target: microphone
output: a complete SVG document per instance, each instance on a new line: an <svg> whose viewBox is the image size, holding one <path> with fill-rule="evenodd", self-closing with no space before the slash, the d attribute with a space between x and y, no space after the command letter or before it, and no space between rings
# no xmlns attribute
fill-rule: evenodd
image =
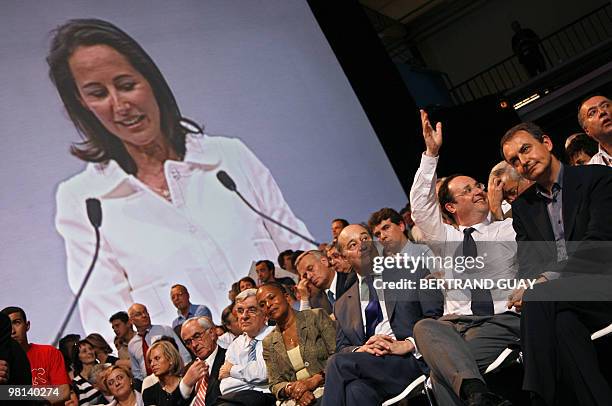
<svg viewBox="0 0 612 406"><path fill-rule="evenodd" d="M71 317L83 291L91 275L98 257L100 245L100 235L99 228L102 222L102 213L100 199L92 198L88 198L86 201L87 215L90 222L94 229L96 237L96 244L93 259L77 293L74 298L69 310L57 334L54 342L56 347L57 347L64 331Z"/></svg>
<svg viewBox="0 0 612 406"><path fill-rule="evenodd" d="M310 243L318 247L320 243L308 237L289 227L270 217L264 213L258 210L247 200L246 200L238 190L236 184L227 172L221 170L216 173L217 178L223 186L232 192L235 192L242 201L253 211L260 216L297 236Z"/></svg>

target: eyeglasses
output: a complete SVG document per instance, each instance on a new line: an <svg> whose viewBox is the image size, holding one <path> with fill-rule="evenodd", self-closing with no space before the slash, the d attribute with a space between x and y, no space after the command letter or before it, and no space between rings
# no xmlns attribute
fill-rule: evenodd
<svg viewBox="0 0 612 406"><path fill-rule="evenodd" d="M241 316L242 315L246 312L250 315L253 316L257 315L259 313L260 309L254 306L251 306L247 308L239 307L235 308L235 313Z"/></svg>
<svg viewBox="0 0 612 406"><path fill-rule="evenodd" d="M468 185L463 188L461 193L455 195L455 197L464 196L470 194L476 189L481 189L479 190L485 191L485 186L483 183L477 182L479 183L475 183L473 186L469 185Z"/></svg>
<svg viewBox="0 0 612 406"><path fill-rule="evenodd" d="M184 344L189 347L193 344L193 341L200 341L205 337L206 331L201 331L203 332L198 332L193 335L192 338L184 340Z"/></svg>

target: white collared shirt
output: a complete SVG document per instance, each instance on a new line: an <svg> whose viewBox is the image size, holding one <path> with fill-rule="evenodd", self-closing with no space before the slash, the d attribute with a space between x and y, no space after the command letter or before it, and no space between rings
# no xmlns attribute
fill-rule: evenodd
<svg viewBox="0 0 612 406"><path fill-rule="evenodd" d="M394 339L396 338L392 329L388 316L384 298L384 291L381 289L376 289L376 291L382 312L383 320L377 325L375 329L374 334L380 334L389 336ZM366 317L365 310L369 302L369 297L361 298L361 286L363 279L363 277L357 273L358 283L360 299L361 312L362 320L364 331L366 331ZM372 276L376 277L375 275Z"/></svg>
<svg viewBox="0 0 612 406"><path fill-rule="evenodd" d="M331 292L334 298L334 300L338 300L337 293L337 272L334 271L334 276L331 283L329 288L324 290L327 296L329 291L330 292Z"/></svg>
<svg viewBox="0 0 612 406"><path fill-rule="evenodd" d="M246 390L255 390L267 393L271 393L268 387L268 379L266 365L263 356L263 348L262 341L270 332L274 330L275 326L265 326L259 334L254 339L259 340L255 346L256 354L256 361L249 361L249 352L252 339L245 333L235 339L228 348L226 354L226 361L234 365L230 370L230 376L221 380L220 385L220 390L223 395L234 392Z"/></svg>
<svg viewBox="0 0 612 406"><path fill-rule="evenodd" d="M223 137L189 135L186 141L187 152L183 161L165 161L164 171L172 199L171 203L155 193L134 176L126 174L114 160L106 164L89 164L83 172L60 184L57 191L56 228L65 240L69 283L74 293L78 290L91 261L95 246L95 235L87 217L85 200L92 197L100 199L102 208L101 245L96 267L79 301L79 308L84 331L109 332L108 313L127 308L134 303L145 303L153 323L168 324L177 316L169 295L171 286L178 283L188 286L192 302L204 304L209 307L215 319L219 317L227 298L227 292L233 282L239 279L255 260L278 257L279 250L287 248L309 250L312 246L278 226L263 220L220 183L216 176L218 170L225 170L233 179L242 195L260 211L310 237L303 222L294 215L269 171L240 140Z"/></svg>
<svg viewBox="0 0 612 406"><path fill-rule="evenodd" d="M425 236L425 243L430 246L434 255L444 257L455 256L464 238L463 226L456 228L443 222L438 200L435 192L437 157L430 157L422 154L420 166L416 173L410 193L410 197L413 219ZM480 277L496 280L501 279L515 279L518 270L516 234L512 225L512 219L508 218L502 221L490 222L487 218L481 223L472 226L475 230L472 234L473 239L477 241L497 243L487 245L487 256L485 260L485 268ZM445 299L445 314L472 315L469 290L446 290L444 291ZM492 289L491 293L494 299L494 309L496 315L509 311L506 307L507 298L511 291L507 290ZM453 269L446 268L445 273L445 278L454 278Z"/></svg>
<svg viewBox="0 0 612 406"><path fill-rule="evenodd" d="M607 166L612 167L612 156L605 151L601 146L599 146L599 150L591 159L588 163L589 165L594 164L598 164Z"/></svg>

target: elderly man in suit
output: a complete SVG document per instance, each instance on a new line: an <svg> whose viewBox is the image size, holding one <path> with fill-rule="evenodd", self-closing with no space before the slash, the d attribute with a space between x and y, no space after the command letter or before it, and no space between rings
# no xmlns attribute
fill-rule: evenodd
<svg viewBox="0 0 612 406"><path fill-rule="evenodd" d="M553 146L551 139L534 123L522 123L508 130L500 142L504 158L524 177L536 183L512 203L514 226L519 244L519 264L521 273L539 278L539 283L522 298L523 291L515 291L508 305L522 307L521 339L524 350L525 377L523 387L532 393L534 405L580 404L585 405L612 405L612 390L599 370L597 356L589 335L612 323L612 258L610 246L612 239L612 222L609 217L612 204L612 168L599 165L569 167L564 165L551 153ZM533 242L549 241L549 244Z"/></svg>
<svg viewBox="0 0 612 406"><path fill-rule="evenodd" d="M217 336L215 332L215 327L211 319L204 316L189 319L182 325L181 332L181 337L186 346L198 357L188 369L180 384L181 395L186 399L194 397L193 404L210 406L215 404L221 393L220 388L219 371L225 360L226 350L217 345Z"/></svg>
<svg viewBox="0 0 612 406"><path fill-rule="evenodd" d="M336 302L334 312L337 323L337 354L328 361L325 390L322 405L377 405L400 392L412 381L427 371L425 364L420 360L412 335L413 326L419 320L426 317L439 317L443 311L443 301L441 293L437 291L405 290L400 296L376 287L380 285L380 279L375 280L371 273L374 260L379 254L370 234L362 225L353 224L344 228L338 238L340 249L357 274L358 281ZM409 272L401 272L402 276L416 280L426 277L428 269L419 268ZM386 270L382 278L387 279Z"/></svg>

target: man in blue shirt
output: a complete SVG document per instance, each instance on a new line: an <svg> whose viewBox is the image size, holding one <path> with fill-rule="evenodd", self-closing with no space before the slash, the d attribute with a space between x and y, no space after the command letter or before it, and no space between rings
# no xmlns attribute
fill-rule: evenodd
<svg viewBox="0 0 612 406"><path fill-rule="evenodd" d="M190 318L202 316L209 317L212 321L212 315L210 310L207 306L203 305L192 304L190 301L190 296L186 287L180 284L176 284L171 287L170 295L173 304L177 309L178 317L172 321L172 328L177 332L177 327L181 326L184 322ZM180 329L177 333L180 337Z"/></svg>

